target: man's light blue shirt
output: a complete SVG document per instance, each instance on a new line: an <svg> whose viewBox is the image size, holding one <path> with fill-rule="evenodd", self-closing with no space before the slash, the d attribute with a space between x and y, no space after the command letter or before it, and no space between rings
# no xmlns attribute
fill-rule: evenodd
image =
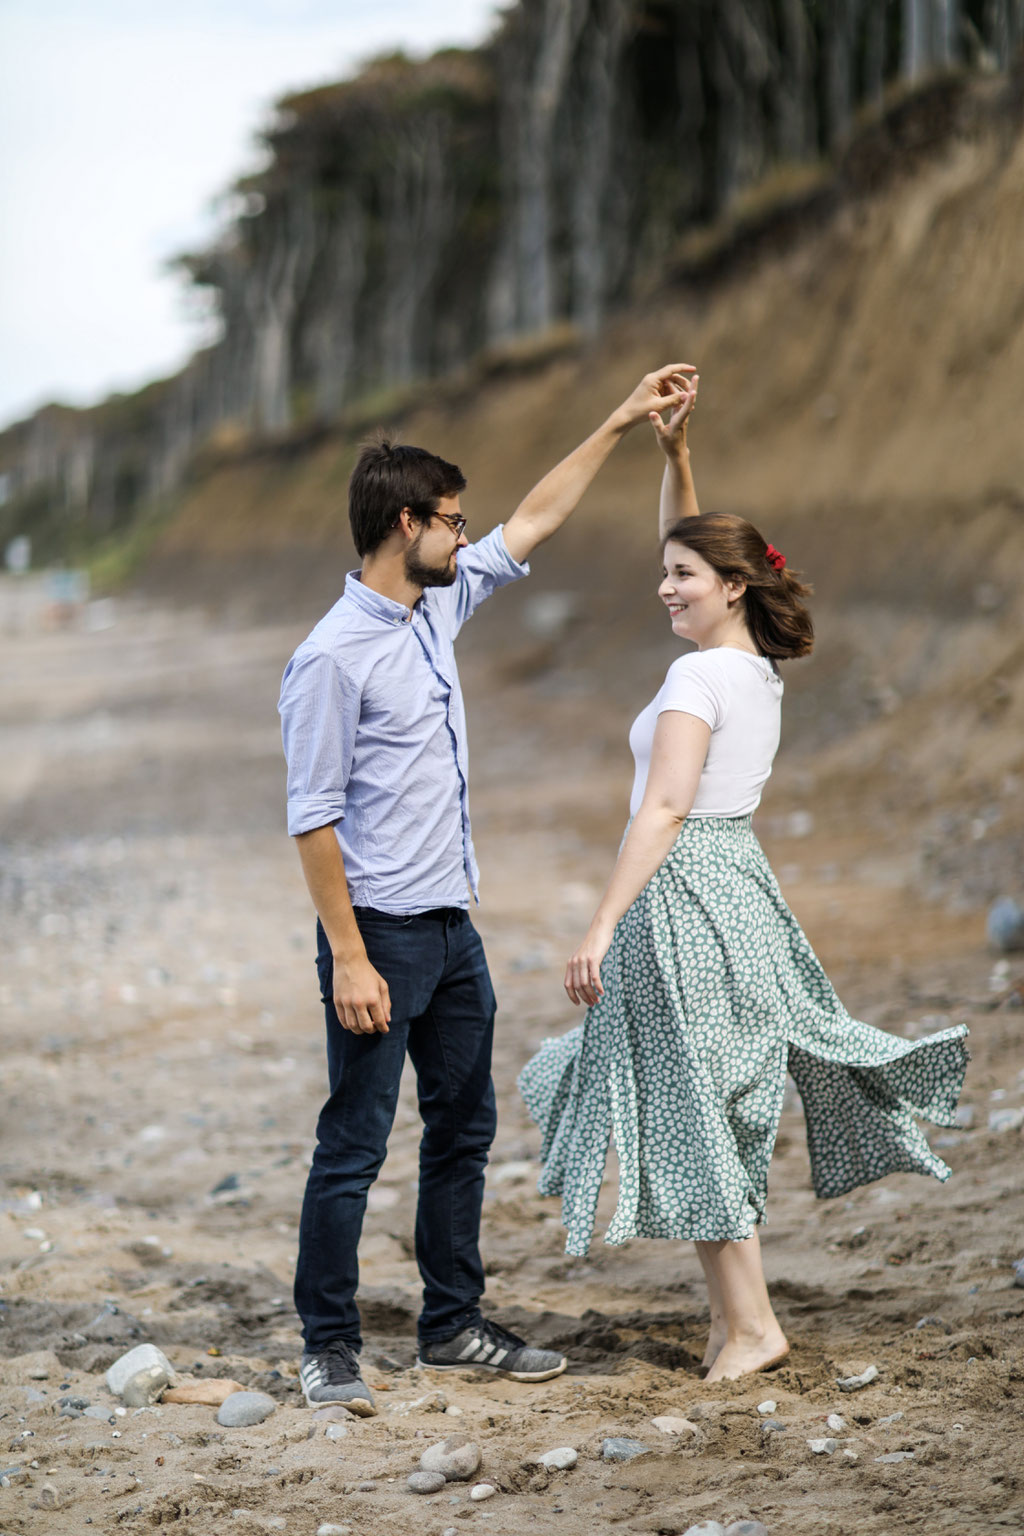
<svg viewBox="0 0 1024 1536"><path fill-rule="evenodd" d="M343 595L295 652L284 673L279 708L287 766L288 830L291 836L333 824L342 851L352 904L398 914L469 905L469 893L477 895L478 873L470 829L465 714L452 643L464 622L490 593L530 571L509 555L500 525L478 542L458 551L456 582L450 587L427 588L413 610L365 587L356 572L348 574Z"/></svg>

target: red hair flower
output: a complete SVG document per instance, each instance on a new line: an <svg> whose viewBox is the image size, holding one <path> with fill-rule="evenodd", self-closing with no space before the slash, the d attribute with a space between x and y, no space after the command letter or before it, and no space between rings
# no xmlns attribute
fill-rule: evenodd
<svg viewBox="0 0 1024 1536"><path fill-rule="evenodd" d="M772 545L768 544L765 557L768 563L779 573L786 565L786 557Z"/></svg>

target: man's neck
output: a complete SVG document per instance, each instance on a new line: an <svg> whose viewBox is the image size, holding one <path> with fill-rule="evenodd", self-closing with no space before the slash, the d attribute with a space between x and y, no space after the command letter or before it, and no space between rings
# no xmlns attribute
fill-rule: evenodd
<svg viewBox="0 0 1024 1536"><path fill-rule="evenodd" d="M423 588L410 581L405 571L404 559L401 553L395 555L375 553L364 558L360 575L362 584L377 593L412 610L422 595Z"/></svg>

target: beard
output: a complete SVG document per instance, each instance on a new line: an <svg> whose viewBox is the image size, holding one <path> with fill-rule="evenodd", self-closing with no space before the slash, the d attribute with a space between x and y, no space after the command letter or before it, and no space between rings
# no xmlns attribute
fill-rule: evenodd
<svg viewBox="0 0 1024 1536"><path fill-rule="evenodd" d="M420 540L416 540L405 552L404 565L406 578L412 584L424 589L430 587L446 587L454 584L457 577L457 564L450 559L441 566L432 566L420 560L418 552Z"/></svg>

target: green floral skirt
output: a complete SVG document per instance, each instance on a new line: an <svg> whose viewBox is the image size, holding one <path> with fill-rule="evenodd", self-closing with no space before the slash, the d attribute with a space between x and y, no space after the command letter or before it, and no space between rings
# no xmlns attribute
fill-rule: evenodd
<svg viewBox="0 0 1024 1536"><path fill-rule="evenodd" d="M568 1253L583 1256L590 1244L610 1137L614 1136L619 1165L619 1200L605 1241L618 1245L635 1236L707 1240L744 1240L764 1218L768 1173L788 1069L803 1099L814 1192L833 1197L901 1169L949 1178L951 1171L931 1150L914 1117L951 1126L968 1058L962 1024L912 1042L852 1019L839 1001L807 939L785 903L748 818L689 818L660 869L620 921L602 969L605 996L567 1036L547 1040L519 1076L520 1092L542 1132L541 1194L562 1194Z"/></svg>

